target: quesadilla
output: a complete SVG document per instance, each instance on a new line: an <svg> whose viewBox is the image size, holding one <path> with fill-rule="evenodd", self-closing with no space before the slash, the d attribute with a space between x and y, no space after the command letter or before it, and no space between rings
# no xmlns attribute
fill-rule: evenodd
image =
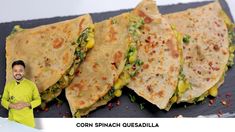
<svg viewBox="0 0 235 132"><path fill-rule="evenodd" d="M78 117L86 115L91 111L96 109L98 107L107 104L112 98L121 96L122 90L121 92L122 87L128 84L131 78L135 76L138 72L143 63L138 57L138 46L140 43L139 39L142 31L142 28L146 22L153 21L149 17L137 14L133 11L134 12L125 13L95 24L95 45L91 52L87 55L86 59L82 65L78 68L77 73L78 77L76 77L68 88L66 88L66 96L68 100L73 117ZM137 8L139 12L137 13L144 13L144 11L149 12L157 7L155 5L147 4L144 0Z"/></svg>
<svg viewBox="0 0 235 132"><path fill-rule="evenodd" d="M35 82L39 90L43 102L47 102L58 96L61 93L62 89L69 85L74 76L75 71L79 65L84 59L88 50L93 47L94 43L94 27L90 15L84 15L77 18L69 20L47 25L45 25L29 29L23 29L16 25L11 34L7 37L6 44L6 62L7 66L6 71L6 81L12 80L12 74L11 65L13 61L18 60L23 60L26 64L26 72L25 77Z"/></svg>
<svg viewBox="0 0 235 132"><path fill-rule="evenodd" d="M124 69L119 78L114 84L113 88L115 89L113 90L120 89L121 89L129 83L131 79L138 75L144 62L138 56L139 52L138 50L141 45L142 42L140 41L145 41L140 39L142 34L141 32L146 32L146 28L149 28L149 24L153 21L158 24L159 20L155 19L152 13L150 12L157 12L157 9L154 1L150 0L144 0L128 15L131 17L137 17L142 18L143 22L143 24L138 32L138 36L132 33L134 32L132 31L136 24L130 24L129 29L129 34L130 32L132 38L136 38L139 37L138 41L137 39L134 41L137 41L137 49L135 49L132 47L131 46L127 54L127 58L128 58ZM86 109L82 110L80 110L80 115L85 115L89 113L90 111L94 110L98 107L106 104L112 99L116 96L114 96L112 95L113 89L111 89L108 94L106 94L103 98L99 100L94 104L90 107ZM135 63L131 63L135 61L132 60L136 60ZM151 16L152 17L147 16L147 14ZM138 58L137 60L135 59Z"/></svg>
<svg viewBox="0 0 235 132"><path fill-rule="evenodd" d="M127 87L135 91L135 93L157 106L161 109L165 109L170 99L174 93L176 89L177 85L180 66L179 60L180 60L179 52L176 38L174 33L166 19L162 17L158 10L154 1L150 0L145 1L152 5L155 9L150 11L148 8L143 8L144 10L135 9L135 12L141 16L144 16L147 21L143 27L140 39L140 45L138 49L138 55L139 59L143 61L144 63L139 73L133 78L131 80Z"/></svg>
<svg viewBox="0 0 235 132"><path fill-rule="evenodd" d="M174 95L171 99L169 107L176 102L187 102L192 103L198 101L202 101L207 95L216 96L218 93L218 87L223 83L225 74L227 67L233 64L233 57L234 47L232 44L232 40L233 36L231 36L234 30L234 26L231 22L228 17L223 11L219 3L220 2L214 2L204 6L175 13L164 15L164 17L172 26L181 45L181 54L182 58L181 63L181 71L179 77L179 81L177 89Z"/></svg>

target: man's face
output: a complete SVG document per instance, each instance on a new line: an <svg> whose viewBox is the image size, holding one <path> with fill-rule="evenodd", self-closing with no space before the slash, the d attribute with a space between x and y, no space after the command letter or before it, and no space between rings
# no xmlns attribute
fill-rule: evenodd
<svg viewBox="0 0 235 132"><path fill-rule="evenodd" d="M25 69L24 68L22 65L15 65L13 68L13 77L18 81L20 81L24 76Z"/></svg>

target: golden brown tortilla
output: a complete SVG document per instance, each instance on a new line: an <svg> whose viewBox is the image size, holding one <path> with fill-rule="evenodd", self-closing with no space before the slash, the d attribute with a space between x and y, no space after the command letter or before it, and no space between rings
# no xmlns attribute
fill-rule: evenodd
<svg viewBox="0 0 235 132"><path fill-rule="evenodd" d="M217 88L223 83L224 74L225 70L226 72L229 55L229 45L228 30L222 16L221 15L222 9L219 2L214 2L207 5L192 9L189 9L185 11L164 15L164 17L170 24L174 25L176 29L182 37L182 53L183 57L182 74L189 83L189 87L183 92L179 95L178 93L178 102L193 102L198 100L198 98L200 102L204 97L208 95L208 90L214 87ZM199 97L202 96L202 98Z"/></svg>
<svg viewBox="0 0 235 132"><path fill-rule="evenodd" d="M82 32L90 25L92 24L92 20L90 15L84 15L77 18L69 20L47 25L45 25L29 29L21 29L13 33L7 37L6 44L6 62L7 66L6 73L6 81L13 79L12 74L12 70L11 65L13 61L21 59L26 63L26 78L27 78L35 82L41 94L52 86L57 85L64 85L61 87L52 89L54 93L47 96L48 101L52 99L57 96L61 92L60 88L64 88L68 83L68 81L63 84L57 82L62 78L64 74L72 74L69 76L70 80L73 78L73 73L71 73L75 64L74 62L81 62L81 60L74 61L75 59L79 59L75 53L76 48L82 46L77 43L77 40Z"/></svg>
<svg viewBox="0 0 235 132"><path fill-rule="evenodd" d="M112 87L114 83L117 79L124 67L125 61L125 56L128 50L127 38L128 34L128 14L124 14L95 24L95 45L91 51L87 55L86 59L76 71L76 76L70 85L66 89L66 96L70 106L73 115L80 109L86 108L92 105L107 93Z"/></svg>
<svg viewBox="0 0 235 132"><path fill-rule="evenodd" d="M152 19L142 15L148 12L149 16L151 13L149 12L157 12L157 10L156 6L152 0L143 0L134 10L127 14L128 13L125 14L127 17L125 21L128 21L128 26L125 28L128 28L128 31L126 29L125 32L128 32L129 45L128 51L125 58L126 60L124 68L121 73L119 77L114 83L112 87L109 91L93 104L88 107L81 109L77 110L77 113L75 114L75 118L77 115L82 116L86 115L90 112L103 105L106 105L109 101L115 97L119 97L121 93L121 89L129 83L131 78L132 78L137 75L143 62L139 59L137 55L138 53L138 48L140 44L140 40L141 32L143 29L143 25L150 23L151 20L152 22ZM120 19L124 16L122 15L121 15L122 17L118 16L119 17L110 18L117 23L116 19Z"/></svg>
<svg viewBox="0 0 235 132"><path fill-rule="evenodd" d="M142 4L142 8L137 8L134 12L141 16L145 18L145 24L143 28L142 34L140 39L141 43L138 49L138 55L139 59L143 61L144 63L139 73L132 79L127 87L133 90L140 96L147 100L153 104L157 105L161 110L166 108L170 98L171 98L175 91L177 86L179 71L180 67L179 58L179 51L177 45L177 41L173 31L168 23L166 19L161 16L156 7L155 1L149 0L145 0L146 4ZM152 5L152 10L148 9L149 5Z"/></svg>

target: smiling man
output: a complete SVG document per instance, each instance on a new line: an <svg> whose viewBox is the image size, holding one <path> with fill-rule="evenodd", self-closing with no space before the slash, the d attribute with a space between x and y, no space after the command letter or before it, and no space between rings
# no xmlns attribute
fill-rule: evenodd
<svg viewBox="0 0 235 132"><path fill-rule="evenodd" d="M36 86L35 83L25 78L24 77L25 69L25 65L23 61L21 60L17 60L12 63L12 67L14 80L11 81L6 83L4 91L2 98L2 103L1 101L2 106L9 110L8 117L8 119L31 127L35 127L35 124L33 112L33 108L34 108L41 104L41 100L40 95Z"/></svg>

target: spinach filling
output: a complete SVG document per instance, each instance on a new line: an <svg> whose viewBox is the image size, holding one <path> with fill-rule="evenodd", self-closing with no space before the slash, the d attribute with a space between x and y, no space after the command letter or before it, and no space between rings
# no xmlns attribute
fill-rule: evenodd
<svg viewBox="0 0 235 132"><path fill-rule="evenodd" d="M73 64L71 66L60 79L55 84L51 86L46 90L41 93L42 102L45 103L50 101L57 97L65 87L69 85L73 79L75 75L74 76L75 71L84 59L86 55L86 52L94 46L94 26L92 25L83 30L83 31L79 37L78 37L77 41L72 44L76 44L77 46L74 53L75 57Z"/></svg>
<svg viewBox="0 0 235 132"><path fill-rule="evenodd" d="M119 97L122 95L122 91L121 90L124 86L128 84L131 78L135 76L141 68L141 67L143 64L143 62L139 59L138 58L137 53L139 42L139 38L141 34L140 30L144 23L143 19L139 18L137 18L137 20L131 22L129 26L128 33L129 31L129 37L130 37L132 41L129 44L128 51L125 57L126 59L125 65L123 70L119 77L115 82L113 86L108 92L106 95L99 99L96 103L99 102L104 102L106 103L115 97ZM94 104L86 108L77 110L77 111L74 115L74 117L79 117L81 116L80 113L85 112L90 110ZM116 24L118 22L116 22L112 24Z"/></svg>
<svg viewBox="0 0 235 132"><path fill-rule="evenodd" d="M187 35L182 36L182 34L178 32L177 31L175 25L171 25L171 29L173 30L175 38L176 38L177 42L177 46L180 56L179 55L180 69L178 79L178 83L174 94L173 95L170 99L168 104L167 105L165 109L166 110L168 111L171 107L173 104L177 102L178 98L182 96L184 92L190 88L191 88L191 83L186 79L184 74L183 73L183 66L184 62L183 57L183 53L182 44L188 44L190 41L191 36Z"/></svg>

